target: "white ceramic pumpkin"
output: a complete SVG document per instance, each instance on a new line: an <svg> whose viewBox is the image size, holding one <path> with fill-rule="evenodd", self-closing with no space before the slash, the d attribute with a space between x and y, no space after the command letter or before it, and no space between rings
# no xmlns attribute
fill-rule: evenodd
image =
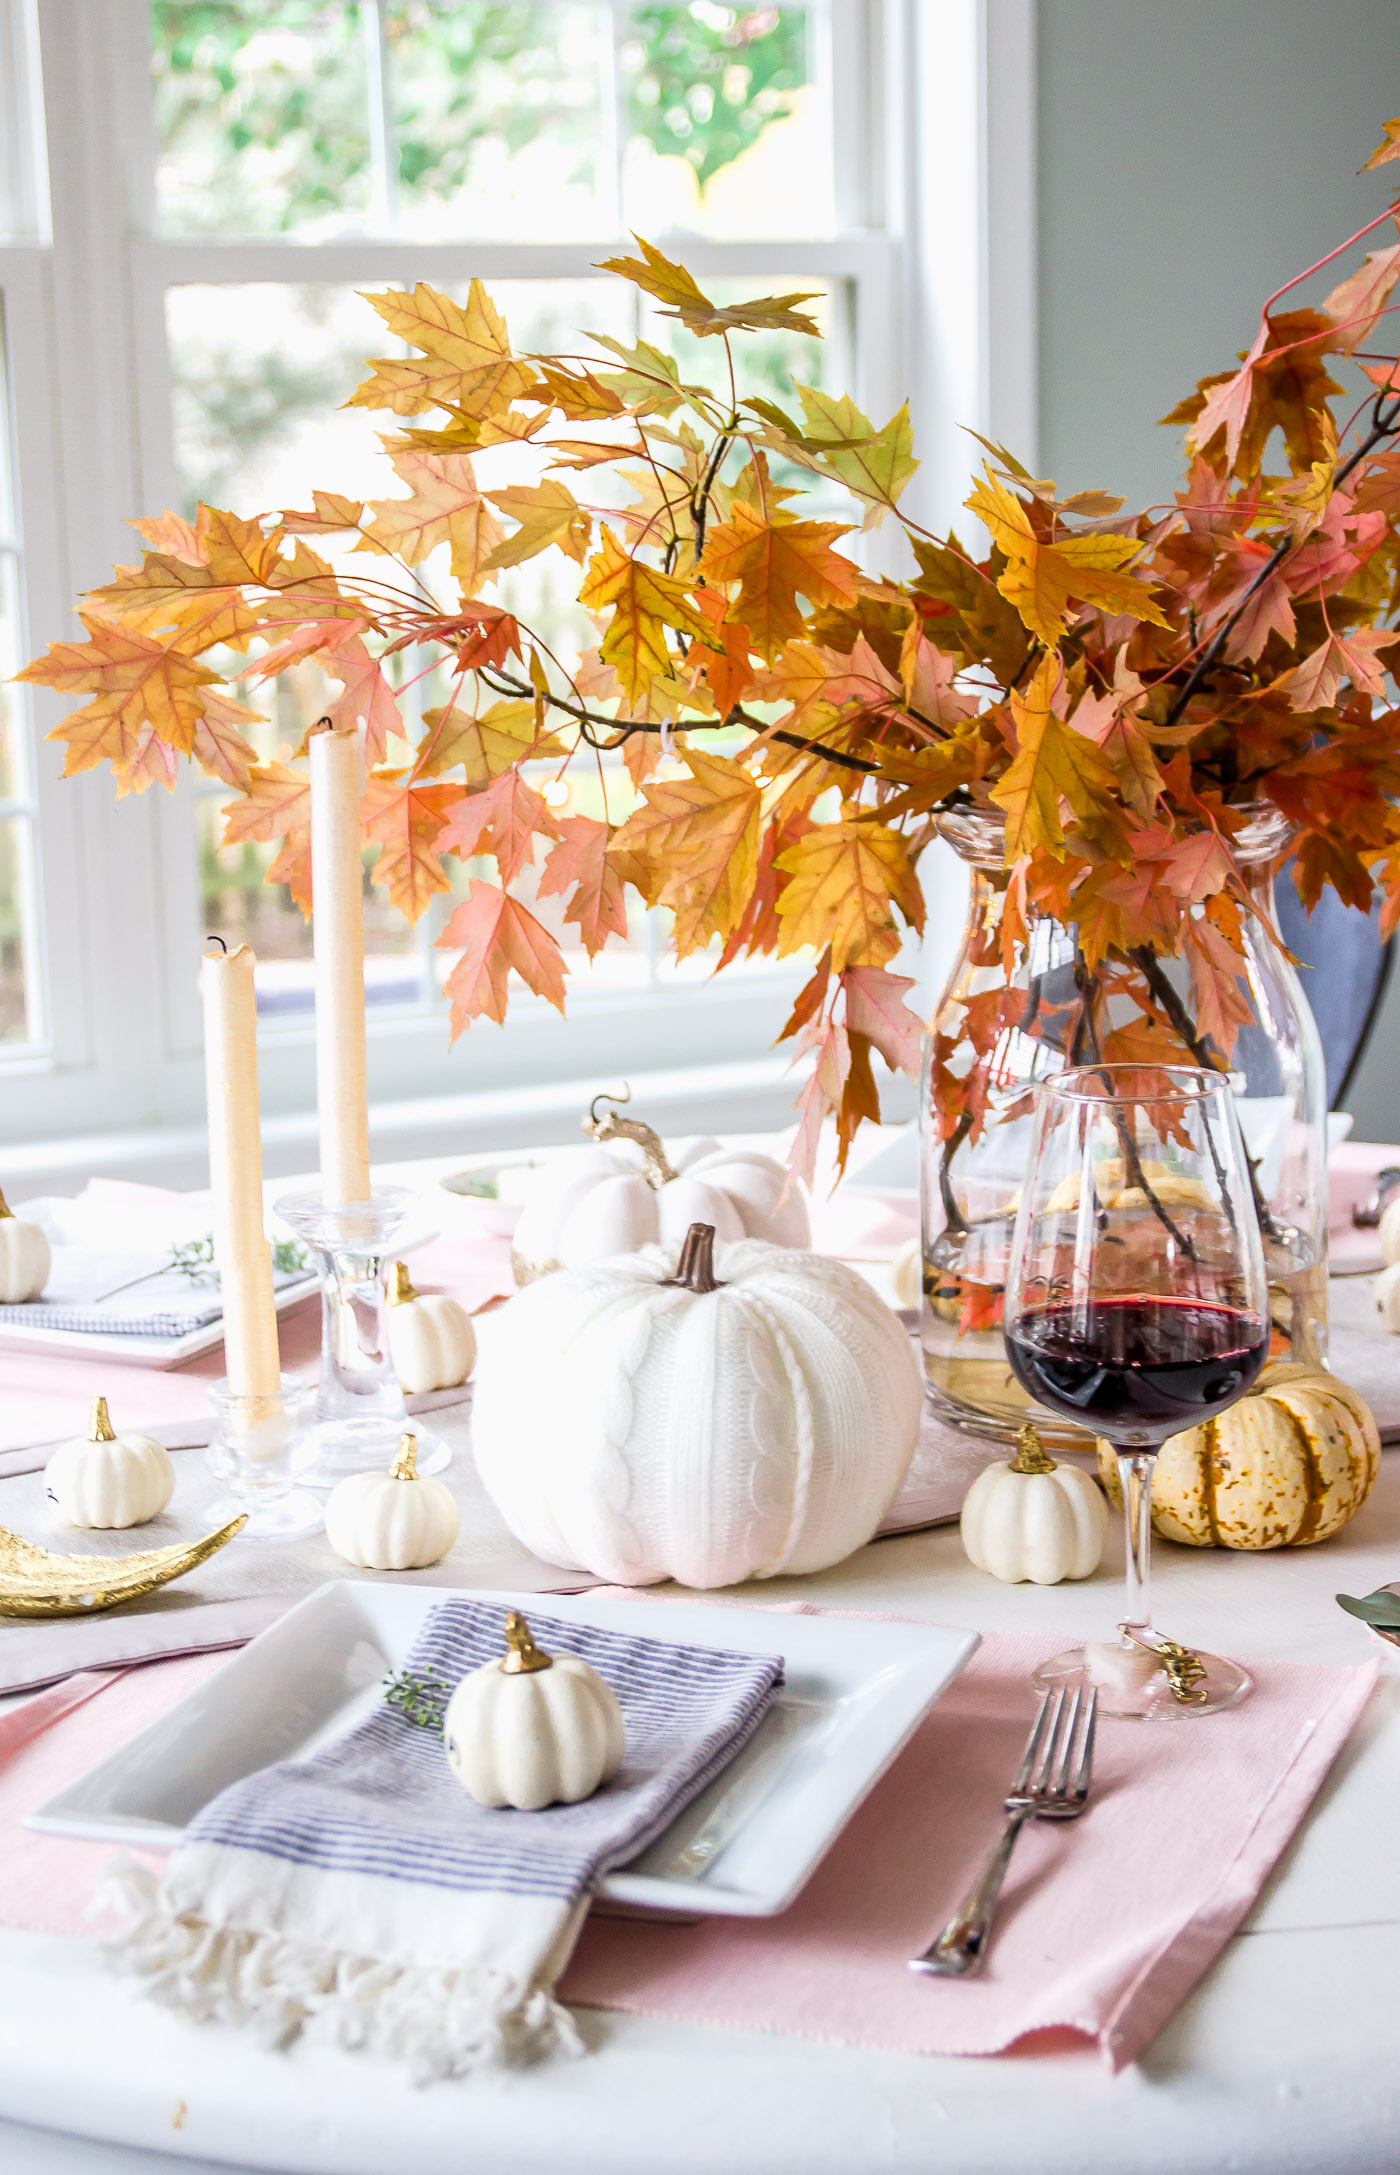
<svg viewBox="0 0 1400 2175"><path fill-rule="evenodd" d="M517 1283L524 1284L561 1267L574 1267L659 1243L679 1250L692 1223L709 1223L722 1243L751 1238L778 1245L805 1248L811 1243L807 1203L796 1188L782 1199L789 1178L782 1165L762 1153L724 1149L712 1138L696 1141L672 1165L657 1133L641 1121L598 1112L598 1103L618 1099L599 1095L582 1124L596 1146L561 1159L556 1168L541 1175L523 1209L513 1238L512 1263Z"/></svg>
<svg viewBox="0 0 1400 2175"><path fill-rule="evenodd" d="M1381 1271L1374 1280L1373 1291L1376 1306L1387 1332L1400 1332L1400 1261L1396 1261Z"/></svg>
<svg viewBox="0 0 1400 2175"><path fill-rule="evenodd" d="M446 1753L453 1774L474 1799L486 1806L532 1811L554 1803L575 1803L587 1797L620 1769L625 1749L624 1724L616 1696L601 1676L582 1657L566 1652L547 1654L536 1645L522 1616L511 1610L506 1617L507 1654L468 1675L455 1689L443 1719Z"/></svg>
<svg viewBox="0 0 1400 2175"><path fill-rule="evenodd" d="M45 1466L46 1493L69 1525L93 1530L124 1529L149 1521L165 1509L174 1489L174 1469L166 1448L154 1438L143 1434L117 1434L112 1427L105 1397L93 1401L88 1435L62 1444Z"/></svg>
<svg viewBox="0 0 1400 2175"><path fill-rule="evenodd" d="M1103 1558L1108 1513L1102 1492L1090 1472L1052 1460L1029 1425L1021 1429L1014 1461L989 1467L972 1483L961 1512L961 1537L966 1554L975 1567L1007 1583L1031 1582L1046 1585L1089 1577Z"/></svg>
<svg viewBox="0 0 1400 2175"><path fill-rule="evenodd" d="M1381 1445L1375 1419L1360 1394L1327 1372L1286 1364L1268 1369L1255 1390L1218 1416L1167 1439L1154 1461L1151 1494L1153 1528L1165 1538L1192 1546L1218 1546L1247 1551L1310 1545L1329 1538L1359 1510L1379 1474ZM1114 1501L1122 1506L1115 1460L1108 1444L1099 1444L1099 1470Z"/></svg>
<svg viewBox="0 0 1400 2175"><path fill-rule="evenodd" d="M915 1237L906 1241L893 1255L889 1269L889 1286L893 1305L900 1309L917 1309L921 1307L923 1296L923 1259L921 1239Z"/></svg>
<svg viewBox="0 0 1400 2175"><path fill-rule="evenodd" d="M405 1264L397 1262L388 1295L387 1327L390 1355L401 1386L407 1394L420 1394L465 1383L476 1360L476 1338L470 1316L459 1303L446 1294L421 1295L412 1286Z"/></svg>
<svg viewBox="0 0 1400 2175"><path fill-rule="evenodd" d="M679 1255L656 1247L540 1280L483 1321L473 1417L475 1459L486 1490L515 1536L543 1559L628 1585L675 1579L696 1589L819 1569L845 1557L871 1537L903 1482L918 1435L923 1391L911 1339L869 1283L829 1257L747 1241L713 1251L713 1231L696 1225Z"/></svg>
<svg viewBox="0 0 1400 2175"><path fill-rule="evenodd" d="M377 1570L417 1569L440 1561L456 1540L460 1522L457 1505L449 1489L439 1480L417 1474L415 1436L407 1432L388 1471L353 1474L339 1482L326 1500L325 1531L331 1546L342 1559L359 1567Z"/></svg>
<svg viewBox="0 0 1400 2175"><path fill-rule="evenodd" d="M48 1237L40 1225L14 1215L0 1192L0 1304L24 1304L40 1296L50 1273L51 1253Z"/></svg>
<svg viewBox="0 0 1400 2175"><path fill-rule="evenodd" d="M1378 1230L1378 1237L1383 1263L1390 1267L1400 1261L1400 1197L1391 1201L1382 1214Z"/></svg>

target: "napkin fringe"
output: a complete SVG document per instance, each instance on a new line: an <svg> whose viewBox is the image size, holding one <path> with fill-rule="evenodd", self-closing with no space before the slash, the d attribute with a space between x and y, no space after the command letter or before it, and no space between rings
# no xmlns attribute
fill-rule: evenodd
<svg viewBox="0 0 1400 2175"><path fill-rule="evenodd" d="M477 2070L525 2065L555 2052L579 2056L584 2050L573 2016L545 1987L522 1988L513 1976L478 1964L461 1968L405 1964L324 1949L283 1935L217 1927L172 1912L162 1899L160 1880L151 1870L123 1854L109 1863L92 1908L120 1919L120 1928L102 1947L116 1969L144 1981L149 1997L198 2023L244 2026L271 2050L285 2048L302 2033L325 2044L406 2062L416 2085Z"/></svg>

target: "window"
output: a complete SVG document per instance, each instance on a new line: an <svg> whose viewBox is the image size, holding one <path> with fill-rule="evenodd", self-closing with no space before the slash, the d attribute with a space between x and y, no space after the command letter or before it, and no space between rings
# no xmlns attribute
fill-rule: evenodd
<svg viewBox="0 0 1400 2175"><path fill-rule="evenodd" d="M980 231L974 157L961 211L945 148L936 191L921 184L916 78L941 100L982 97L975 0L830 0L750 9L705 0L101 0L0 0L0 261L11 472L0 459L0 666L72 630L72 600L136 548L123 521L204 496L249 511L304 502L310 484L394 496L369 416L338 406L385 335L356 290L426 280L453 291L482 276L522 346L559 344L575 326L657 338L679 329L640 317L648 305L592 269L634 227L663 243L718 289L819 288L829 339L818 356L782 336L750 346L751 369L774 382L822 370L882 414L923 385L922 451L949 408L984 426L989 412L954 391L975 379L980 301L918 274ZM259 951L265 1109L290 1119L313 1105L308 933L288 901L262 883L263 850L220 848L219 786L196 777L114 806L106 770L60 785L48 731L63 702L0 689L0 1090L9 1138L198 1120L202 1103L196 969L203 927L247 936ZM640 912L627 942L577 978L567 1024L523 995L504 1030L480 1025L450 1051L440 990L448 958L431 946L446 911L412 931L368 883L371 1099L384 1103L705 1065L760 1065L775 1033L786 970L761 966L718 980L665 963L658 919ZM294 745L319 701L313 668L257 693L266 749ZM587 641L559 570L539 561L508 576L520 605ZM961 458L948 430L928 473L936 484Z"/></svg>

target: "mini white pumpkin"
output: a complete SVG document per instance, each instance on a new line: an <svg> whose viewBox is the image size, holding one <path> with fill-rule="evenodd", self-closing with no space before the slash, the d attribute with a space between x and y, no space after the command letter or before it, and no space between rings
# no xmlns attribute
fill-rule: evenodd
<svg viewBox="0 0 1400 2175"><path fill-rule="evenodd" d="M405 1263L397 1262L388 1296L387 1326L390 1355L400 1383L405 1393L420 1394L465 1383L476 1360L476 1339L470 1316L458 1302L446 1295L420 1295L412 1285Z"/></svg>
<svg viewBox="0 0 1400 2175"><path fill-rule="evenodd" d="M457 1504L449 1489L437 1479L417 1474L415 1437L411 1432L402 1436L397 1454L388 1471L353 1474L339 1482L326 1500L325 1531L331 1546L342 1559L359 1567L377 1570L419 1569L441 1560L456 1539L460 1522Z"/></svg>
<svg viewBox="0 0 1400 2175"><path fill-rule="evenodd" d="M746 1241L713 1252L714 1231L696 1225L679 1256L657 1247L533 1283L483 1322L473 1418L475 1461L484 1486L516 1538L547 1561L629 1585L673 1578L696 1589L821 1569L869 1541L903 1482L918 1437L923 1391L910 1337L872 1287L853 1270L828 1257Z"/></svg>
<svg viewBox="0 0 1400 2175"><path fill-rule="evenodd" d="M566 1158L537 1182L519 1218L513 1241L512 1265L518 1285L561 1268L578 1266L659 1243L679 1250L692 1223L709 1223L722 1243L751 1238L778 1245L805 1248L811 1243L806 1202L796 1187L783 1199L789 1178L782 1165L762 1153L725 1149L712 1139L697 1140L672 1166L660 1137L645 1122L598 1111L598 1104L620 1099L599 1095L582 1125L597 1146Z"/></svg>
<svg viewBox="0 0 1400 2175"><path fill-rule="evenodd" d="M475 1800L484 1805L534 1811L553 1803L575 1803L587 1797L620 1769L625 1749L624 1723L618 1701L605 1680L581 1657L567 1652L548 1654L537 1646L522 1615L509 1610L506 1619L507 1654L466 1676L453 1693L444 1718L445 1751L454 1776Z"/></svg>
<svg viewBox="0 0 1400 2175"><path fill-rule="evenodd" d="M1007 1583L1031 1582L1046 1585L1089 1577L1103 1559L1108 1509L1097 1483L1089 1472L1052 1460L1029 1425L1021 1429L1014 1461L989 1467L972 1483L961 1512L961 1537L966 1554L975 1567Z"/></svg>
<svg viewBox="0 0 1400 2175"><path fill-rule="evenodd" d="M1381 1270L1372 1284L1375 1303L1387 1331L1400 1333L1400 1260Z"/></svg>
<svg viewBox="0 0 1400 2175"><path fill-rule="evenodd" d="M893 1305L900 1309L917 1309L921 1307L923 1296L923 1257L921 1240L916 1237L908 1240L895 1252L889 1267L889 1285Z"/></svg>
<svg viewBox="0 0 1400 2175"><path fill-rule="evenodd" d="M98 1397L92 1405L88 1435L62 1444L45 1466L46 1493L68 1524L85 1529L125 1529L148 1521L164 1510L174 1489L174 1469L166 1448L153 1437L139 1434L117 1435L111 1425L106 1398Z"/></svg>
<svg viewBox="0 0 1400 2175"><path fill-rule="evenodd" d="M1400 1196L1391 1201L1382 1214L1378 1230L1378 1237L1383 1263L1388 1267L1400 1263Z"/></svg>
<svg viewBox="0 0 1400 2175"><path fill-rule="evenodd" d="M15 1216L0 1192L0 1304L24 1304L41 1295L51 1270L51 1252L48 1237L40 1225Z"/></svg>

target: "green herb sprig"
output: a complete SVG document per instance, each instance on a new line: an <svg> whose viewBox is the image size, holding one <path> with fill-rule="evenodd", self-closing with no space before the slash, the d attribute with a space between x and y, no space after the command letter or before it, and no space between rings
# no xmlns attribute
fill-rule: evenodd
<svg viewBox="0 0 1400 2175"><path fill-rule="evenodd" d="M440 1736L443 1734L445 1712L453 1687L443 1679L429 1672L390 1672L384 1681L385 1702L397 1711L407 1723Z"/></svg>

